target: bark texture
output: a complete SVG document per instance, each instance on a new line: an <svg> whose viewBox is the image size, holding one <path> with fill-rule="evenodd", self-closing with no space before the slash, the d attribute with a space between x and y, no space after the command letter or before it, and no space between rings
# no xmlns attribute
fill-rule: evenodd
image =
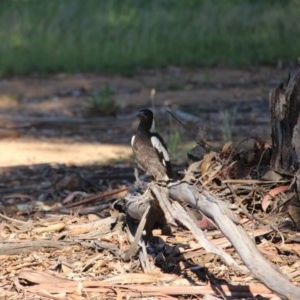
<svg viewBox="0 0 300 300"><path fill-rule="evenodd" d="M292 75L291 75L286 85L282 84L270 92L270 97L271 131L273 151L271 162L271 167L277 172L290 175L294 175L298 168L299 159L295 150L299 145L299 133L296 137L295 128L299 123L300 105L300 70L299 70ZM298 142L298 145L293 144Z"/></svg>
<svg viewBox="0 0 300 300"><path fill-rule="evenodd" d="M273 152L271 160L271 166L273 170L279 173L291 176L295 176L295 183L296 195L288 205L288 213L296 228L300 230L300 173L299 169L300 155L300 68L289 77L287 84L282 84L270 92L270 98L271 128L272 146Z"/></svg>

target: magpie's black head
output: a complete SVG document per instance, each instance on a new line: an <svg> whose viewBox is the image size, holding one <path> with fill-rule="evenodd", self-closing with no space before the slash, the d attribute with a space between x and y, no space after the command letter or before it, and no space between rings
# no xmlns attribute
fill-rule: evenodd
<svg viewBox="0 0 300 300"><path fill-rule="evenodd" d="M151 110L147 109L142 109L138 111L138 115L139 119L144 120L148 120L152 122L153 116L153 112Z"/></svg>
<svg viewBox="0 0 300 300"><path fill-rule="evenodd" d="M155 130L154 129L154 120L153 113L151 110L147 109L143 109L139 110L137 115L140 120L140 123L139 128L142 129L149 131Z"/></svg>

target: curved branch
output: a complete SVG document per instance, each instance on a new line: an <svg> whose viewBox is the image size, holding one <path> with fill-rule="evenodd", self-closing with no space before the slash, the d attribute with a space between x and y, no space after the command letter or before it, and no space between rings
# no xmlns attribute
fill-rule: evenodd
<svg viewBox="0 0 300 300"><path fill-rule="evenodd" d="M170 189L170 195L174 200L181 201L185 201L189 203L193 206L198 209L208 217L214 220L215 223L232 244L235 249L240 256L244 263L252 273L254 277L258 279L273 291L290 299L300 299L300 289L291 283L285 275L274 265L262 256L251 239L241 225L237 225L236 219L231 210L227 207L225 203L215 197L207 192L200 193L194 188L186 183L182 183L178 185L173 185Z"/></svg>

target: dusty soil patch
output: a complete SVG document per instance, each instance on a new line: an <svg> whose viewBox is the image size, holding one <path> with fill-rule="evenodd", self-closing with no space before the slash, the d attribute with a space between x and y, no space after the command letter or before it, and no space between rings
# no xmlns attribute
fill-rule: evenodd
<svg viewBox="0 0 300 300"><path fill-rule="evenodd" d="M31 163L28 157L36 157L35 162L40 163L48 161L54 161L61 162L64 151L75 142L96 142L90 146L89 161L100 161L99 153L106 152L107 144L129 145L130 138L135 125L134 113L138 107L150 106L150 90L156 88L156 95L154 101L156 106L161 107L166 105L172 108L178 108L196 116L196 120L188 124L189 132L184 131L179 125L178 129L181 133L182 141L191 140L195 138L199 125L206 127L207 140L220 141L224 140L230 131L234 140L237 141L247 136L259 135L265 138L269 137L268 93L271 87L280 82L286 72L278 69L260 68L249 70L208 69L188 70L171 67L165 71L154 70L137 74L131 78L85 74L72 75L64 74L45 78L35 77L3 79L0 82L0 107L1 111L0 134L5 151L1 151L1 165L14 165ZM89 96L92 92L109 85L113 91L113 97L120 108L116 117L86 116L86 107ZM30 138L36 142L33 154L31 146L23 147L22 151L17 153L14 161L12 153L21 146L18 140L25 141ZM162 132L168 134L170 127L165 112L158 115ZM85 163L87 155L82 147L77 154L76 159L77 163ZM64 159L65 163L74 162L74 157L65 155ZM112 150L111 155L105 154L106 158L116 158L116 154ZM50 146L54 140L56 147ZM10 143L5 143L8 138Z"/></svg>
<svg viewBox="0 0 300 300"><path fill-rule="evenodd" d="M35 140L30 141L23 139L19 139L11 141L13 140L0 141L0 152L6 154L1 156L0 161L0 165L10 166L19 165L29 165L43 163L54 163L78 165L84 165L94 163L106 163L113 160L128 159L132 152L129 146L123 145L104 144L71 142L67 143L62 142L52 143Z"/></svg>

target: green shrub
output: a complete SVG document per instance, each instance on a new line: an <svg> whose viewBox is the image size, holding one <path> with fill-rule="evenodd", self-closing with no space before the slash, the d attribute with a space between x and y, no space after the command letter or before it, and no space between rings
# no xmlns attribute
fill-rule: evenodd
<svg viewBox="0 0 300 300"><path fill-rule="evenodd" d="M275 64L279 61L295 61L300 49L300 24L299 20L300 2L296 0L285 1L223 0L187 0L183 1L175 0L108 0L54 0L50 1L32 0L0 0L0 75L28 74L34 72L44 73L55 72L114 72L130 74L138 68L161 68L169 65L186 66L212 66L216 65L245 67L255 64Z"/></svg>
<svg viewBox="0 0 300 300"><path fill-rule="evenodd" d="M105 87L99 90L94 91L90 97L88 99L86 112L90 115L114 115L117 111L117 107L116 103L112 97L112 91L111 87L107 86L105 86Z"/></svg>

